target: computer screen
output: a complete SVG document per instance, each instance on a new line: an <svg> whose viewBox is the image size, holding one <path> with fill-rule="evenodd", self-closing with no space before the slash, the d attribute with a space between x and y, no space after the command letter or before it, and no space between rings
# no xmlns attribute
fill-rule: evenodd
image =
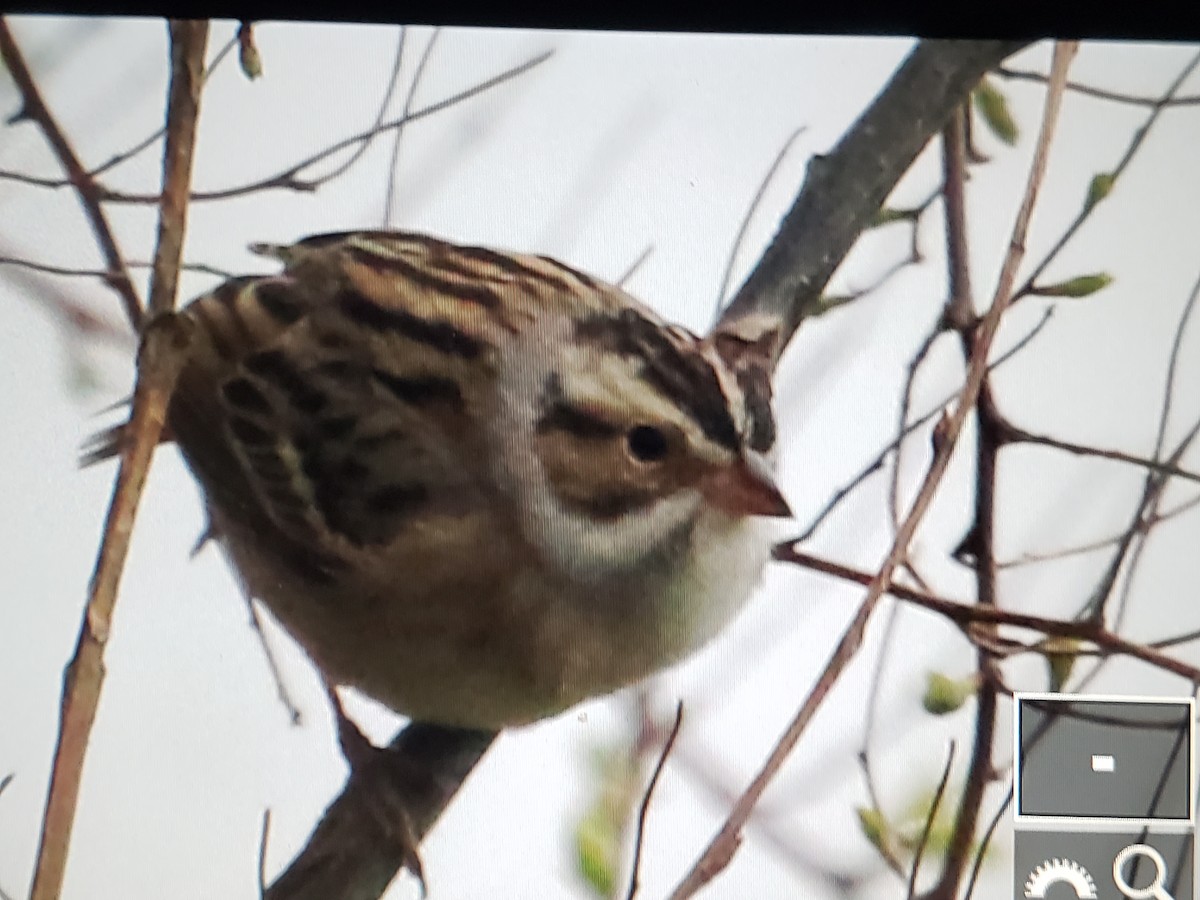
<svg viewBox="0 0 1200 900"><path fill-rule="evenodd" d="M430 897L1187 898L1194 896L1194 729L1200 616L1190 598L1196 541L1197 419L1198 47L1128 42L921 41L910 38L643 32L19 15L0 24L0 275L4 490L0 698L0 890L13 897Z"/></svg>

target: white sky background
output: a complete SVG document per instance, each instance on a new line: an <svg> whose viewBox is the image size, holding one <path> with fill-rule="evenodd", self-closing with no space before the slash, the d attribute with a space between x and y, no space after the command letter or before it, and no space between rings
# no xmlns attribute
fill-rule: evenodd
<svg viewBox="0 0 1200 900"><path fill-rule="evenodd" d="M753 221L734 283L766 242L801 181L807 155L828 150L902 59L908 41L463 31L442 33L414 105L430 103L552 47L556 56L520 80L411 127L401 148L396 225L458 240L553 255L614 280L651 244L655 250L628 287L672 319L706 328L733 237L760 180L788 133L807 126ZM108 676L88 759L66 886L67 898L254 897L261 810L273 810L267 869L272 876L294 855L345 776L318 683L297 652L271 632L306 724L293 728L278 701L230 574L216 549L186 558L203 525L195 488L173 450L159 455L143 502L107 656ZM90 415L129 390L128 353L89 354L99 387L72 388L70 353L43 302L0 270L0 410L9 424L0 437L0 774L17 773L0 800L0 887L21 897L29 879L57 720L62 668L72 648L115 467L77 470L77 447L103 421ZM1153 445L1171 339L1198 268L1200 116L1185 109L1167 113L1110 199L1046 277L1051 281L1105 269L1117 282L1089 300L1025 301L1006 319L997 346L1010 347L1053 303L1056 315L1036 344L994 379L1002 409L1026 429L1146 455ZM685 729L652 808L640 896L661 897L699 853L728 808L703 785L739 793L807 691L863 592L815 575L775 568L759 598L714 646L661 681L654 693L664 718L680 696L688 707ZM500 739L424 846L432 898L589 896L574 873L571 832L590 799L590 753L627 735L629 703L606 699ZM779 379L783 486L802 524L891 437L904 366L939 311L945 292L938 207L921 230L928 263L907 269L883 291L801 330ZM373 121L395 52L395 28L262 24L256 29L266 77L250 84L230 60L205 92L195 182L203 190L266 176ZM858 897L903 896L859 832L854 807L867 802L856 763L879 622L867 649L832 695L766 801L733 865L705 897L839 897L811 868L874 876ZM23 19L13 26L49 103L89 165L101 163L162 123L166 36L162 23ZM999 558L1100 538L1123 526L1140 491L1140 471L1026 447L1000 457ZM926 670L967 675L974 655L951 628L907 610L895 636L873 747L885 807L897 816L938 780L949 735L969 733L971 708L937 721L919 710ZM381 139L350 173L312 195L280 192L192 207L186 256L233 271L269 271L245 245L381 223L390 141ZM1112 168L1146 111L1069 95L1028 252L1037 261L1076 213L1092 174ZM1015 150L979 131L992 164L974 169L969 191L974 286L981 303L990 298L1040 120L1041 88L1003 84L1023 133ZM1198 627L1194 562L1200 519L1194 512L1156 534L1136 585L1127 632L1145 640ZM1 250L67 266L100 265L74 197L0 182ZM945 559L969 523L970 465L961 453L916 543L914 556L938 593L969 600L971 574ZM1195 48L1085 45L1071 76L1128 93L1160 94ZM1066 616L1084 599L1107 555L1005 573L1000 596L1011 607ZM889 543L879 478L820 531L807 549L870 570ZM903 254L906 236L897 228L864 240L834 288L863 287ZM0 128L0 168L58 176L40 133L27 125ZM1188 689L1181 680L1116 660L1092 686L1095 691L1177 694ZM1187 333L1169 441L1179 439L1197 413L1197 333ZM918 385L918 412L958 384L957 344L944 337ZM152 255L153 219L147 208L110 207L123 249L135 260ZM922 200L937 183L938 157L928 152L896 192L895 206ZM153 191L160 163L155 150L108 178L110 187ZM116 297L91 280L39 281L77 296L118 318ZM1004 827L980 898L1005 895L1011 827ZM377 709L354 705L369 733L384 741L397 723ZM928 443L914 441L903 476L910 491L924 473ZM1041 665L1008 666L1014 687L1044 688ZM411 73L429 30L412 33L404 72ZM0 76L0 115L18 107L11 81ZM1016 60L1044 70L1050 54L1043 44ZM195 274L184 278L185 298L214 284ZM415 882L403 876L388 897L416 897ZM213 28L210 55L234 32L226 22Z"/></svg>

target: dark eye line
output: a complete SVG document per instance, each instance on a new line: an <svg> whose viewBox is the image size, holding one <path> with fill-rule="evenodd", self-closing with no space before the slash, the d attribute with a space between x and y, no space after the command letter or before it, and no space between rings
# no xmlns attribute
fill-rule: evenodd
<svg viewBox="0 0 1200 900"><path fill-rule="evenodd" d="M582 439L595 440L611 439L621 433L621 428L601 417L561 401L551 406L537 423L537 432L542 433L550 431L560 431Z"/></svg>

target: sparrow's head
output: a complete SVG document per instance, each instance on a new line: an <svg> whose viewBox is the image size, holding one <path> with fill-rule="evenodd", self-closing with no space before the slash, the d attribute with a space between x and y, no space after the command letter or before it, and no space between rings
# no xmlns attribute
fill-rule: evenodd
<svg viewBox="0 0 1200 900"><path fill-rule="evenodd" d="M535 522L565 566L586 573L603 574L641 565L644 560L687 546L693 527L705 516L734 528L752 516L790 516L790 511L773 479L768 458L775 436L768 397L748 395L758 383L736 377L712 345L683 329L662 324L638 306L626 305L609 313L593 312L576 320L567 339L559 343L555 366L543 376L532 429L534 451L546 488L536 500Z"/></svg>

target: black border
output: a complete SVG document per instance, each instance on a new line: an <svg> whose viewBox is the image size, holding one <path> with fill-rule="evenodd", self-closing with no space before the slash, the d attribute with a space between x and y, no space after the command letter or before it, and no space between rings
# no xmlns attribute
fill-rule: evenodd
<svg viewBox="0 0 1200 900"><path fill-rule="evenodd" d="M854 0L832 3L782 3L777 0L740 0L736 3L695 0L669 3L656 0L583 4L546 0L506 0L500 3L469 0L342 0L334 4L325 0L170 0L110 0L98 3L75 0L24 0L6 12L87 15L206 17L228 19L431 24L490 27L719 33L785 33L789 34L900 35L951 38L1009 38L1032 39L1048 37L1167 41L1200 40L1200 3L1078 4L1033 3L1028 0L995 0L991 3L932 4L902 0Z"/></svg>

